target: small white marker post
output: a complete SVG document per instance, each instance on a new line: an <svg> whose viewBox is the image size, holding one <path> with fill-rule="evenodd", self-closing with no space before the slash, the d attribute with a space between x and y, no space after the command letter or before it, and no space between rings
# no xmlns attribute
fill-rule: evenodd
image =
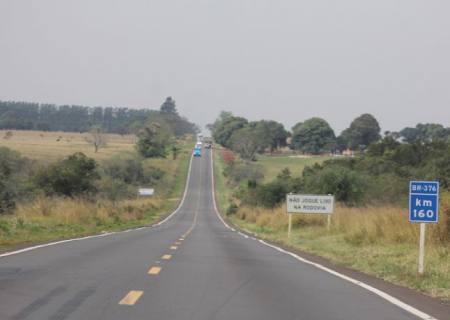
<svg viewBox="0 0 450 320"><path fill-rule="evenodd" d="M292 222L292 214L289 213L288 216L288 238L292 237L291 236Z"/></svg>
<svg viewBox="0 0 450 320"><path fill-rule="evenodd" d="M419 256L418 269L418 273L421 275L423 275L424 271L424 267L425 249L425 240L426 224L424 223L420 223L420 231L419 250Z"/></svg>
<svg viewBox="0 0 450 320"><path fill-rule="evenodd" d="M327 230L329 233L331 226L331 214L328 214L327 217Z"/></svg>

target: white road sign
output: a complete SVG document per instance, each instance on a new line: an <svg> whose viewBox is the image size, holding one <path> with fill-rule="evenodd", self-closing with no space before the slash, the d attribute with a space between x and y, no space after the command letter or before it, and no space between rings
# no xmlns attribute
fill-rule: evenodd
<svg viewBox="0 0 450 320"><path fill-rule="evenodd" d="M297 213L320 214L332 214L334 209L334 196L330 195L305 195L287 194L287 213Z"/></svg>
<svg viewBox="0 0 450 320"><path fill-rule="evenodd" d="M152 196L154 193L154 189L152 188L139 188L138 191L139 196Z"/></svg>

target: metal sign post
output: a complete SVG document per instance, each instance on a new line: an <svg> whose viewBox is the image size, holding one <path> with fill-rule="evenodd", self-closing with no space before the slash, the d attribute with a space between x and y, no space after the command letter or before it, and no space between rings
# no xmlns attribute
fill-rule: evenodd
<svg viewBox="0 0 450 320"><path fill-rule="evenodd" d="M288 238L292 237L291 236L292 222L292 214L289 213L288 216Z"/></svg>
<svg viewBox="0 0 450 320"><path fill-rule="evenodd" d="M425 241L426 223L438 223L439 199L439 182L433 181L410 181L409 206L409 222L420 222L420 228L419 251L418 268L418 272L421 276L424 272L425 258Z"/></svg>
<svg viewBox="0 0 450 320"><path fill-rule="evenodd" d="M420 231L419 250L419 256L418 269L418 273L422 275L424 272L424 268L425 248L425 238L426 224L424 223L420 223Z"/></svg>

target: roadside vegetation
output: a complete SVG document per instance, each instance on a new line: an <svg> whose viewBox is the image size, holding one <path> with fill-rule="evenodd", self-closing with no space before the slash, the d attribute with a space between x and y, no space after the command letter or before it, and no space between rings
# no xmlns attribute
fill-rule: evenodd
<svg viewBox="0 0 450 320"><path fill-rule="evenodd" d="M413 128L406 128L398 132L386 132L382 135L377 121L372 115L362 115L337 137L324 119L314 118L298 123L287 135L291 141L284 147L273 149L266 147L257 149L252 157L244 157L230 140L215 152L216 195L220 210L234 224L242 229L274 242L327 258L334 263L362 271L394 283L410 287L436 297L450 300L450 130L437 124L420 124ZM408 221L408 196L409 180L439 180L441 189L440 223L427 226L425 275L418 277L417 270L419 226ZM291 192L309 194L334 194L337 202L329 231L326 216L294 215L292 236L287 238L288 217L285 206L286 194ZM228 128L230 138L250 123L239 119L223 121L223 113L211 128L214 136L219 127L219 137Z"/></svg>
<svg viewBox="0 0 450 320"><path fill-rule="evenodd" d="M142 119L142 127L135 136L125 136L106 134L98 127L85 133L56 133L32 131L5 131L8 144L17 139L18 143L10 143L10 147L0 146L0 251L31 244L147 225L155 222L172 211L180 200L184 187L192 147L194 143L192 136L196 131L195 126L176 135L161 118ZM167 99L159 112L166 117L179 117L173 99L167 108ZM155 196L142 198L138 197L138 187L149 187L155 190ZM25 157L21 151L29 151L28 145L34 145L33 152ZM112 141L121 141L119 149L107 150L116 143ZM91 139L80 138L80 134ZM60 141L54 141L55 135ZM63 138L64 143L59 144Z"/></svg>

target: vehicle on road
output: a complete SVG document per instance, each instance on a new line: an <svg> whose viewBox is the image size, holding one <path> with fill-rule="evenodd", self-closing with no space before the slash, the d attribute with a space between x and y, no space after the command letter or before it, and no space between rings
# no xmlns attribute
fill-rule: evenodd
<svg viewBox="0 0 450 320"><path fill-rule="evenodd" d="M195 157L201 157L201 148L194 148L193 155Z"/></svg>

